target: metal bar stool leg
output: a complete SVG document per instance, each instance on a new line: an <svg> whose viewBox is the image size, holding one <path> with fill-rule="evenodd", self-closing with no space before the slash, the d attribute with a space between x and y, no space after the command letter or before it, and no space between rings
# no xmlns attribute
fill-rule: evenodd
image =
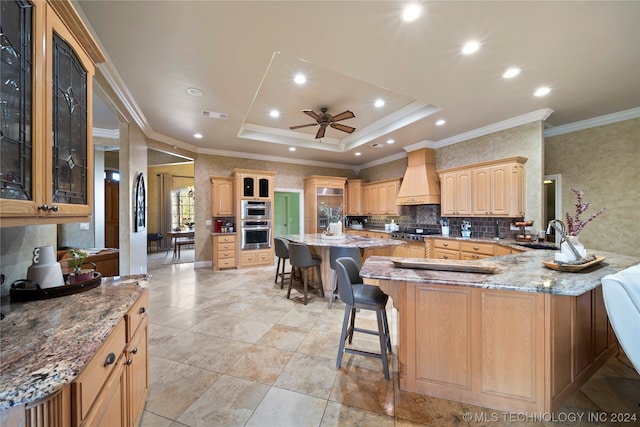
<svg viewBox="0 0 640 427"><path fill-rule="evenodd" d="M377 310L376 313L378 328L378 332L380 345L381 357L385 379L388 380L390 379L389 373L387 353L387 346L388 344L387 339L387 335L385 332L384 319L383 321L384 313L383 315L384 309L380 310Z"/></svg>

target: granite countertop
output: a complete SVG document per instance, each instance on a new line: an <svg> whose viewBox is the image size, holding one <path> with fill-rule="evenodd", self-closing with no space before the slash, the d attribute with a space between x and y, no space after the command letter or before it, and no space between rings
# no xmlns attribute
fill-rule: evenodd
<svg viewBox="0 0 640 427"><path fill-rule="evenodd" d="M407 243L401 240L374 238L348 234L344 234L344 238L334 239L323 237L323 234L298 234L294 235L284 235L279 237L293 242L300 243L311 246L324 247L356 247L360 248L379 247L403 245Z"/></svg>
<svg viewBox="0 0 640 427"><path fill-rule="evenodd" d="M555 250L532 250L521 253L488 258L472 262L484 265L497 265L497 273L491 274L450 272L429 270L398 268L393 265L392 257L373 256L367 259L362 267L360 275L366 279L391 280L447 285L469 286L489 289L528 292L549 293L559 295L578 296L599 286L603 277L617 272L640 262L639 258L599 251L588 251L592 254L606 258L601 263L579 272L565 272L549 269L542 264L541 260L553 260ZM551 287L543 287L546 281L550 282Z"/></svg>
<svg viewBox="0 0 640 427"><path fill-rule="evenodd" d="M2 313L6 316L0 322L0 410L34 401L51 395L73 380L87 364L104 341L147 287L152 276L142 275L103 278L100 286L77 294L56 298L2 305Z"/></svg>

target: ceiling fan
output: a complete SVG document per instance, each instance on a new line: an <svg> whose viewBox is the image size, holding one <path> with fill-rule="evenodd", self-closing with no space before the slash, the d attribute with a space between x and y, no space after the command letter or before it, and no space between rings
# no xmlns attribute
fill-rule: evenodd
<svg viewBox="0 0 640 427"><path fill-rule="evenodd" d="M327 112L328 108L325 107L321 108L321 114L318 114L311 110L303 110L301 111L316 120L316 123L294 126L290 127L291 130L306 127L319 125L320 127L317 132L315 137L316 139L323 138L325 133L326 127L329 126L333 128L350 134L356 130L356 128L349 126L337 123L336 122L355 117L354 113L348 110L333 116Z"/></svg>

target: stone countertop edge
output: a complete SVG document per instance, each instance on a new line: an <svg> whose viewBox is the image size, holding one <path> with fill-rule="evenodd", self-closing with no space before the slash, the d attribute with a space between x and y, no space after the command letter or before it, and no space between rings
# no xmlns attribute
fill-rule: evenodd
<svg viewBox="0 0 640 427"><path fill-rule="evenodd" d="M542 264L543 260L553 260L555 251L551 250L533 250L516 254L493 257L473 262L483 265L496 265L497 271L493 274L450 272L443 271L399 268L395 267L390 257L374 256L367 258L360 272L361 277L366 279L389 280L441 285L466 286L488 289L572 296L578 296L600 286L602 277L613 274L640 262L640 258L600 251L589 251L590 254L599 255L605 258L601 263L579 272L566 272L549 269ZM549 287L544 286L545 282L551 283Z"/></svg>
<svg viewBox="0 0 640 427"><path fill-rule="evenodd" d="M151 276L147 274L103 278L100 286L84 292L62 297L3 305L2 310L5 317L0 322L0 410L35 402L50 396L75 379L131 307L148 286Z"/></svg>

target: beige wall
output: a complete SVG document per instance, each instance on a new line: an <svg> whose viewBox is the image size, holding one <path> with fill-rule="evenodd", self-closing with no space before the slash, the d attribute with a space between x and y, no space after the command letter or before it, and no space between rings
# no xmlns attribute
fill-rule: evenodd
<svg viewBox="0 0 640 427"><path fill-rule="evenodd" d="M545 174L561 174L562 186L562 213L568 212L573 216L574 212L575 196L569 189L574 188L585 193L584 201L590 203L590 207L582 216L584 220L601 208L606 208L605 213L587 225L579 235L581 243L590 248L640 257L640 180L638 176L640 169L640 118L547 138L545 145Z"/></svg>

